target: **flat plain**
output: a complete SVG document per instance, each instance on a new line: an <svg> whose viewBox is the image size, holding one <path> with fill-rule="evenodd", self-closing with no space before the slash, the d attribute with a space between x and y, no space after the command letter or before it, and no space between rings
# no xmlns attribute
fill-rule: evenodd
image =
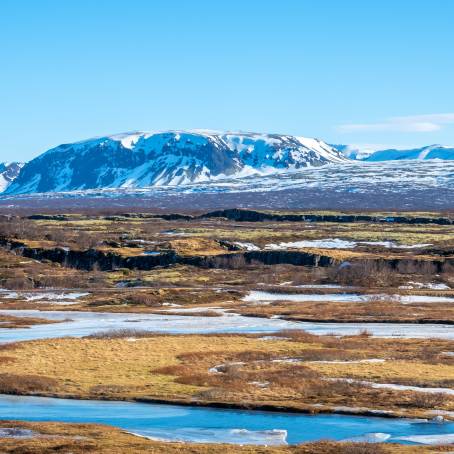
<svg viewBox="0 0 454 454"><path fill-rule="evenodd" d="M227 210L213 213L83 213L4 216L0 223L0 332L10 340L0 346L0 392L6 394L117 401L121 400L310 413L374 414L390 417L454 419L454 338L450 335L454 321L454 226L450 213L423 213L262 212L243 210ZM112 438L128 452L210 452L207 444L169 444L137 438L110 427L16 422L3 422L8 427L27 427L59 436L3 440L6 452L19 445L29 452L47 452L66 442L73 452L109 452ZM241 452L418 452L402 445L358 443L349 444L322 442L275 448L226 446L224 451ZM140 323L102 324L102 314L151 317ZM90 331L71 331L78 314L91 314ZM64 337L47 335L59 325L70 327ZM319 326L333 326L333 331L316 332ZM385 327L391 335L379 334L377 326ZM345 326L351 330L348 334L335 332ZM269 332L256 328L266 321ZM421 452L431 452L431 448L421 446ZM26 341L18 333L30 333ZM193 327L181 330L187 321Z"/></svg>

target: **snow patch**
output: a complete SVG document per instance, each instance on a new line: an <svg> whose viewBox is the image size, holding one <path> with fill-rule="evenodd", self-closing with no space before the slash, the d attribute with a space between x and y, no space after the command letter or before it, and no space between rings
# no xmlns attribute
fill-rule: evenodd
<svg viewBox="0 0 454 454"><path fill-rule="evenodd" d="M154 429L138 430L130 433L137 436L159 441L175 441L195 443L233 443L243 445L258 445L275 446L286 445L287 431L278 429L254 431L243 429L190 428L168 429Z"/></svg>
<svg viewBox="0 0 454 454"><path fill-rule="evenodd" d="M448 434L436 435L433 434L429 435L414 435L408 436L394 437L393 440L404 441L420 444L427 445L439 445L450 444L454 443L454 434Z"/></svg>
<svg viewBox="0 0 454 454"><path fill-rule="evenodd" d="M369 381L360 380L345 378L337 378L333 379L326 379L332 381L340 381L348 383L358 384L372 387L378 389L387 389L403 391L411 391L424 393L435 394L441 394L454 395L454 389L448 388L422 387L405 385L395 384L381 383L377 383Z"/></svg>
<svg viewBox="0 0 454 454"><path fill-rule="evenodd" d="M259 251L260 249L259 247L252 243L246 242L234 242L233 244L237 245L239 247L248 251Z"/></svg>
<svg viewBox="0 0 454 454"><path fill-rule="evenodd" d="M410 245L400 244L390 241L359 241L361 242L340 239L338 238L327 238L329 239L311 240L306 240L291 242L282 242L278 244L267 244L265 247L266 250L281 250L290 249L313 248L338 249L353 249L360 246L367 245L384 247L390 249L396 248L401 249L413 249L431 246L431 244L416 244Z"/></svg>

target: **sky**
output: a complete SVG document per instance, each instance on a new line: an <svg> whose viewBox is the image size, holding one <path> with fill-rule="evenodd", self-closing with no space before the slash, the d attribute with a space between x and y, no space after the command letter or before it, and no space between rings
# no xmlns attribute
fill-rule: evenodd
<svg viewBox="0 0 454 454"><path fill-rule="evenodd" d="M278 133L316 137L331 143L352 144L375 148L419 146L434 143L454 146L454 0L384 0L367 2L362 0L66 0L0 0L0 161L29 160L53 146L96 136L136 130L151 131L195 128Z"/></svg>

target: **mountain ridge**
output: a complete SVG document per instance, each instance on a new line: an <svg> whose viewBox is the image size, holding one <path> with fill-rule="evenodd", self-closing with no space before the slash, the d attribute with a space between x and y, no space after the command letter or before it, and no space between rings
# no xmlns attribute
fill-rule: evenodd
<svg viewBox="0 0 454 454"><path fill-rule="evenodd" d="M454 160L454 147L443 146L438 144L434 144L418 148L408 149L393 149L377 150L365 159L367 161L401 160L430 160L434 159L445 160Z"/></svg>
<svg viewBox="0 0 454 454"><path fill-rule="evenodd" d="M356 146L339 144L331 144L332 147L335 148L350 159L361 161L372 161L377 162L381 161L402 160L431 160L435 159L444 160L454 160L454 147L446 146L435 144L412 148L404 149L391 148L385 149L374 149L369 146L360 147Z"/></svg>
<svg viewBox="0 0 454 454"><path fill-rule="evenodd" d="M183 186L203 183L204 189L213 184L221 191L224 184L241 186L244 178L274 176L286 179L286 174L329 164L345 165L352 162L377 163L391 161L433 161L454 160L454 147L432 145L410 149L386 149L374 151L371 147L357 147L349 145L330 145L318 139L278 134L264 134L252 132L227 132L197 129L148 132L136 131L96 137L71 143L62 144L46 151L27 163L0 164L0 192L4 195L15 195L39 193L120 189L128 190Z"/></svg>
<svg viewBox="0 0 454 454"><path fill-rule="evenodd" d="M38 192L51 192L103 188L136 188L154 186L175 186L204 181L211 181L235 177L239 178L254 175L264 175L322 165L350 161L338 151L320 140L286 135L205 131L196 131L135 132L99 137L73 143L60 145L47 151L26 164L15 181L6 189L5 194L20 194Z"/></svg>

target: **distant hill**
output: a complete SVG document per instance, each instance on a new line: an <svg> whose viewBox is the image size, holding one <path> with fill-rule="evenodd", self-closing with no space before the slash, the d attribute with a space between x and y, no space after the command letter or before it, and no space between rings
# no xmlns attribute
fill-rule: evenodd
<svg viewBox="0 0 454 454"><path fill-rule="evenodd" d="M26 164L17 179L6 188L5 194L22 194L108 188L138 188L162 186L176 186L185 184L214 181L258 175L265 175L334 163L350 162L339 151L320 140L286 135L198 131L171 131L156 133L135 132L102 137L69 144L63 144L44 153Z"/></svg>
<svg viewBox="0 0 454 454"><path fill-rule="evenodd" d="M424 146L426 147L404 150L391 149L376 151L366 158L367 161L375 161L398 160L406 160L410 159L415 160L429 160L433 159L446 160L454 160L454 148L450 147L446 147L439 145Z"/></svg>
<svg viewBox="0 0 454 454"><path fill-rule="evenodd" d="M403 160L430 160L434 159L445 160L454 160L454 147L448 147L440 145L432 145L411 149L395 149L373 150L368 147L358 147L347 145L331 145L350 159L376 162L380 161Z"/></svg>

